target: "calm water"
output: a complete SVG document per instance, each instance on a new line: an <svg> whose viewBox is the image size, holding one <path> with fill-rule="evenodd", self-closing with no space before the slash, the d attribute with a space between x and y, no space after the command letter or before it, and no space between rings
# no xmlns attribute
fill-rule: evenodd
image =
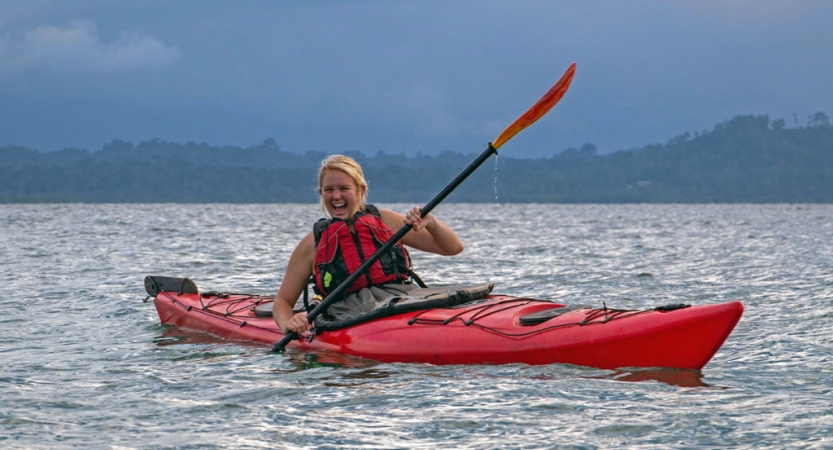
<svg viewBox="0 0 833 450"><path fill-rule="evenodd" d="M192 277L204 289L274 294L292 248L320 214L316 205L79 205L0 205L0 448L545 448L708 448L713 447L832 448L833 436L833 205L441 205L436 212L458 230L468 249L452 259L415 254L416 269L429 282L496 282L496 292L623 308L651 307L671 303L704 304L740 299L747 309L735 332L703 372L655 371L610 371L568 366L438 366L376 363L327 355L271 354L263 347L233 343L161 326L151 303L144 303L143 277L148 274Z"/></svg>

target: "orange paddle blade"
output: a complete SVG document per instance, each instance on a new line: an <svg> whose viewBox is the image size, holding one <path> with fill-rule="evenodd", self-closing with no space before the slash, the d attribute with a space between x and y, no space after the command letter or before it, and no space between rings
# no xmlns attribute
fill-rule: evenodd
<svg viewBox="0 0 833 450"><path fill-rule="evenodd" d="M526 128L549 112L559 100L563 97L570 85L575 72L576 64L573 62L564 74L542 98L525 113L501 133L492 146L497 149L522 130Z"/></svg>

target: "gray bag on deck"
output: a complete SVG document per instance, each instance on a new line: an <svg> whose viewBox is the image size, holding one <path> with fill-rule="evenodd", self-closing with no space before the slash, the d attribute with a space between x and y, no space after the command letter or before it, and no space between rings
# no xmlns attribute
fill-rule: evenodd
<svg viewBox="0 0 833 450"><path fill-rule="evenodd" d="M319 331L333 330L354 325L377 318L413 311L452 306L484 298L488 296L494 287L493 283L471 286L450 286L431 288L420 288L416 285L406 284L388 284L361 289L330 305L328 309L315 320L315 328Z"/></svg>

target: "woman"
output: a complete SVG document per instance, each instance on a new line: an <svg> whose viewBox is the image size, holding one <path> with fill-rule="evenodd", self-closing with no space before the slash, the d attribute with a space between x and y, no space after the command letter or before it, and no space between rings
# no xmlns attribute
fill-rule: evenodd
<svg viewBox="0 0 833 450"><path fill-rule="evenodd" d="M365 244L352 245L353 239L337 239L343 235L366 237L368 242L376 235L375 243L379 243L379 237L389 236L406 224L412 225L412 229L402 239L401 243L394 247L395 255L387 258L385 270L381 270L381 263L374 264L366 277L361 277L351 286L352 290L365 286L377 285L390 280L402 280L404 275L398 270L409 264L407 253L400 244L424 251L444 255L457 255L463 250L463 244L453 230L429 213L424 217L420 217L420 207L416 206L404 215L387 209L377 208L366 204L368 187L359 164L352 158L340 155L331 155L323 161L318 176L321 208L331 219L319 221L311 232L302 239L291 255L285 275L273 304L273 317L283 333L293 332L300 333L310 330L312 326L307 319L306 312L294 314L293 307L313 276L316 282L316 291L323 295L336 288L355 264L349 263L371 257ZM335 259L339 264L330 263Z"/></svg>

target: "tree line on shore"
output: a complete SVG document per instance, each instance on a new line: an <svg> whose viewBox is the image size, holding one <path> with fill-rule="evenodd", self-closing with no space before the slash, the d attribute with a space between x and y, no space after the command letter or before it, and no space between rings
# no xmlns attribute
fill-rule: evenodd
<svg viewBox="0 0 833 450"><path fill-rule="evenodd" d="M833 203L833 127L824 112L813 115L805 127L787 128L785 122L758 115L738 116L715 126L712 130L682 134L663 144L656 144L600 155L593 144L567 149L548 158L524 159L501 155L494 165L485 164L448 197L448 202L617 203ZM18 146L0 147L0 203L75 202L106 203L112 202L251 203L317 202L316 171L326 153L311 151L302 154L282 151L271 137L261 144L245 148L152 140L135 144L116 139L96 151L69 148L49 153ZM423 203L430 199L477 156L445 151L439 154L410 156L380 152L371 156L358 152L347 153L362 164L370 184L369 199L376 203L396 202Z"/></svg>

